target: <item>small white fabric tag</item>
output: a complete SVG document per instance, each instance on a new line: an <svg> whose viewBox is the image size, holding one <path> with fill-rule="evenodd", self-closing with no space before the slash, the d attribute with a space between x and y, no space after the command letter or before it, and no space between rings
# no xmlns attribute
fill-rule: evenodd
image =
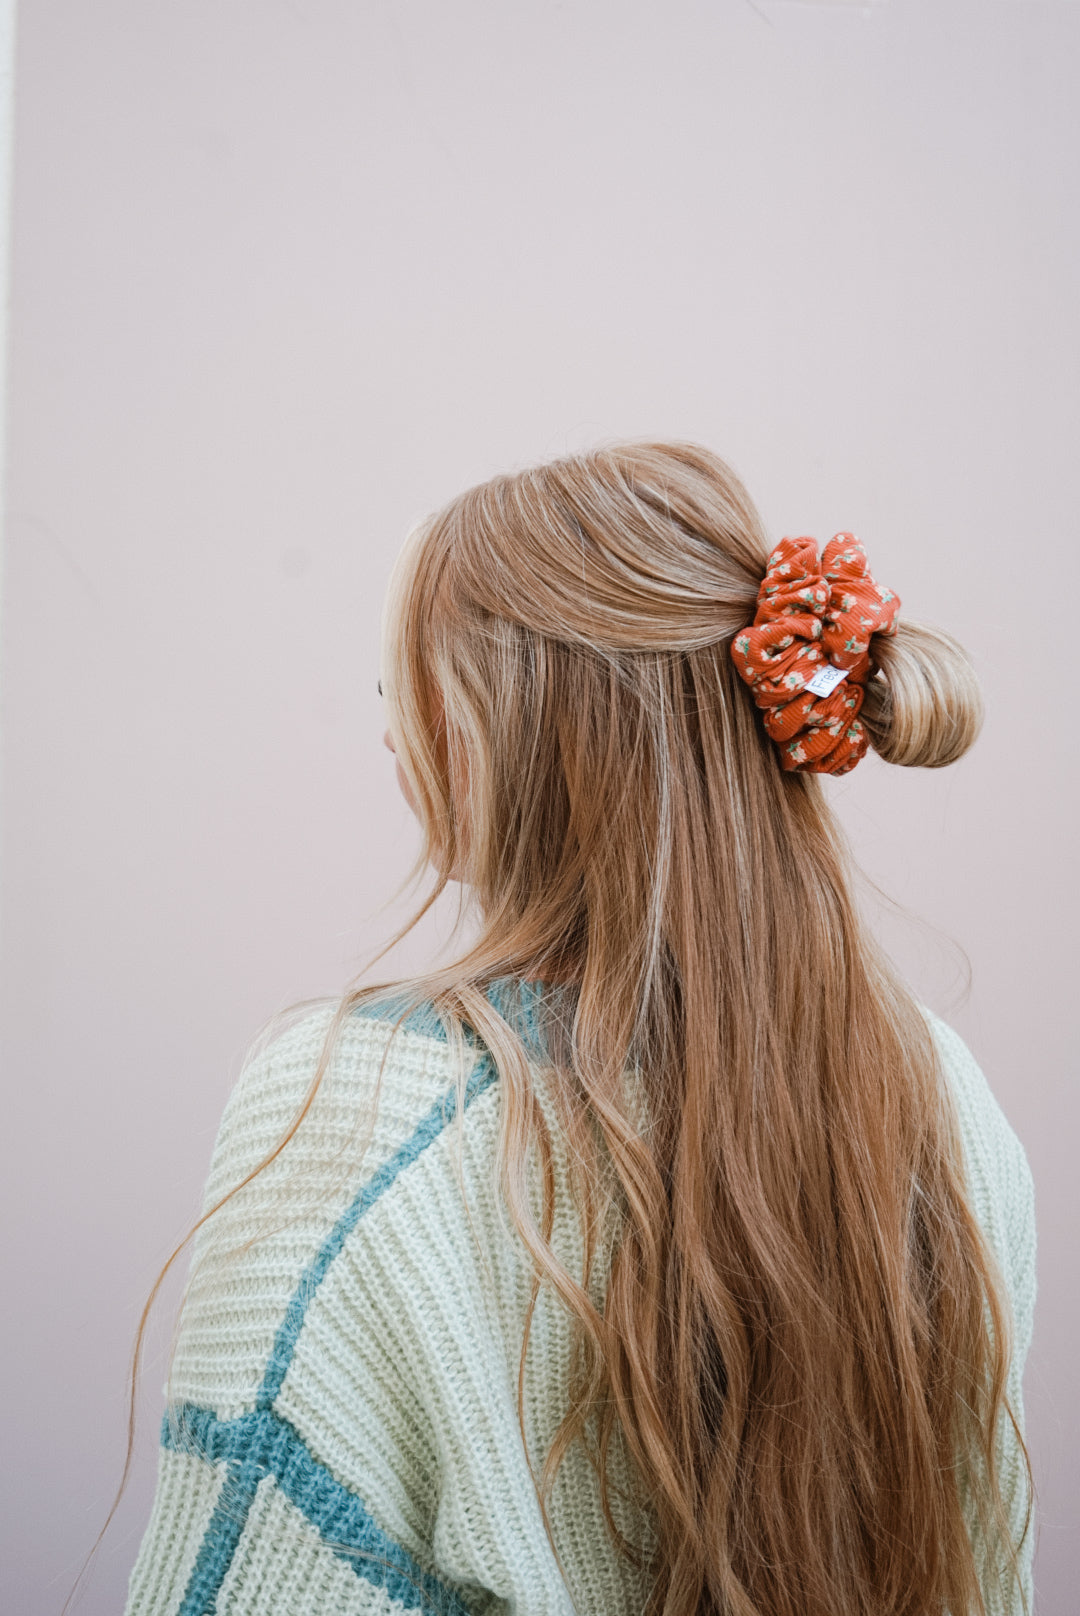
<svg viewBox="0 0 1080 1616"><path fill-rule="evenodd" d="M827 697L847 676L847 671L832 665L825 665L815 673L814 677L807 682L804 688L816 696Z"/></svg>

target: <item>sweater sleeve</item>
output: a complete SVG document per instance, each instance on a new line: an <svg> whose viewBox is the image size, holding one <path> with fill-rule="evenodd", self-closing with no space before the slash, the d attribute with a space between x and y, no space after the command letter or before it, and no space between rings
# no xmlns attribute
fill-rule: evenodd
<svg viewBox="0 0 1080 1616"><path fill-rule="evenodd" d="M167 1389L153 1512L130 1580L126 1616L358 1616L362 1613L437 1612L460 1616L489 1608L483 1590L452 1586L432 1564L431 1538L439 1487L437 1454L424 1412L397 1352L392 1280L347 1257L359 1226L444 1124L455 1091L443 1046L405 1030L395 1035L395 1059L379 1083L391 1026L362 1016L347 1021L332 1063L294 1140L209 1219L194 1242L191 1272ZM330 1021L329 1007L306 1017L246 1066L224 1112L207 1185L207 1210L270 1155L306 1098Z"/></svg>
<svg viewBox="0 0 1080 1616"><path fill-rule="evenodd" d="M1036 1294L1036 1236L1034 1183L1024 1148L1005 1116L977 1062L957 1032L934 1016L928 1016L957 1107L973 1210L1001 1272L1009 1315L1010 1351L1006 1395L1016 1427L1004 1411L998 1428L999 1484L1014 1544L1018 1546L1018 1580L1010 1571L985 1573L983 1590L988 1616L1019 1616L1034 1609L1033 1570L1035 1523L1028 1473L1021 1444L1024 1431L1023 1372L1032 1337ZM978 1528L972 1523L973 1538L979 1542Z"/></svg>

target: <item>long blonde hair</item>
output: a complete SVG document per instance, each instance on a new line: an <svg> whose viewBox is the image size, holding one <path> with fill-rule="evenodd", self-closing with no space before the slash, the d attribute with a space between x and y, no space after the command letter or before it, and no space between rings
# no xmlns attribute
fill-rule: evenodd
<svg viewBox="0 0 1080 1616"><path fill-rule="evenodd" d="M467 1022L495 1055L501 1092L499 1163L503 1192L540 1284L553 1286L575 1319L579 1348L565 1415L537 1482L543 1501L572 1442L583 1441L596 1466L610 1530L625 1554L641 1554L615 1527L607 1459L619 1439L657 1524L645 1570L653 1616L963 1616L986 1609L979 1586L988 1564L1016 1572L1017 1556L998 1485L997 1446L1007 1421L1009 1318L1000 1278L967 1202L958 1129L925 1017L858 919L843 841L817 776L785 772L729 657L732 635L751 621L770 544L742 483L716 455L682 442L604 447L492 480L461 495L411 535L395 571L386 607L382 679L391 734L416 802L436 897L452 876L466 881L479 920L474 942L451 966L407 983L412 999L431 999L456 1033ZM968 659L950 636L906 622L878 648L863 712L875 749L894 763L936 767L961 756L979 731L981 699ZM573 1015L548 1029L555 1093L584 1240L584 1272L570 1274L554 1256L552 1145L526 1049L484 992L507 974L568 985ZM345 1018L373 989L343 997L326 1048ZM602 1307L589 1286L602 1250L608 1266ZM542 1215L531 1211L530 1172L540 1160ZM614 1252L599 1236L615 1211Z"/></svg>

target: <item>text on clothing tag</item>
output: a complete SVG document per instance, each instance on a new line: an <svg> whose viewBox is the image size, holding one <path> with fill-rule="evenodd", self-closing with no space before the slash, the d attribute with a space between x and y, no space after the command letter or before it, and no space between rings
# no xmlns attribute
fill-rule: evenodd
<svg viewBox="0 0 1080 1616"><path fill-rule="evenodd" d="M818 670L813 677L806 684L804 688L816 696L827 697L847 676L847 670L841 669L832 665L827 665Z"/></svg>

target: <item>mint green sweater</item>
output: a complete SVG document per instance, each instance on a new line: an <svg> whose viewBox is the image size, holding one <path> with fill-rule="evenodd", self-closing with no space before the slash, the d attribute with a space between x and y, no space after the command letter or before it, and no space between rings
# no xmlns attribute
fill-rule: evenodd
<svg viewBox="0 0 1080 1616"><path fill-rule="evenodd" d="M200 1231L167 1397L156 1500L130 1583L127 1616L349 1616L403 1613L640 1616L643 1583L610 1544L593 1469L577 1446L559 1472L549 1511L560 1567L543 1526L516 1412L518 1360L532 1271L498 1195L494 1172L500 1097L489 1058L475 1051L463 1122L455 1118L452 1054L433 1016L416 1012L391 1041L373 1126L365 1130L394 1016L377 1008L350 1016L306 1122L286 1150ZM962 1128L973 1207L1002 1268L1015 1313L1016 1341L1008 1392L1017 1415L1034 1302L1033 1185L1024 1153L970 1054L954 1031L930 1017ZM334 1007L310 1012L247 1064L224 1112L206 1192L207 1207L254 1169L279 1140L306 1093ZM524 1432L533 1462L541 1459L564 1412L573 1336L565 1308L544 1291L537 1307L525 1375ZM1023 1521L1026 1500L1019 1451L1014 1441L1006 1447L1001 1485L1014 1521ZM579 1269L577 1220L571 1212L557 1220L553 1245L569 1269ZM986 1589L991 1613L1020 1611L1019 1599ZM496 984L491 994L503 1010L518 1002L510 984ZM1023 1550L1025 1586L1031 1598L1031 1530ZM526 1032L539 986L522 990Z"/></svg>

